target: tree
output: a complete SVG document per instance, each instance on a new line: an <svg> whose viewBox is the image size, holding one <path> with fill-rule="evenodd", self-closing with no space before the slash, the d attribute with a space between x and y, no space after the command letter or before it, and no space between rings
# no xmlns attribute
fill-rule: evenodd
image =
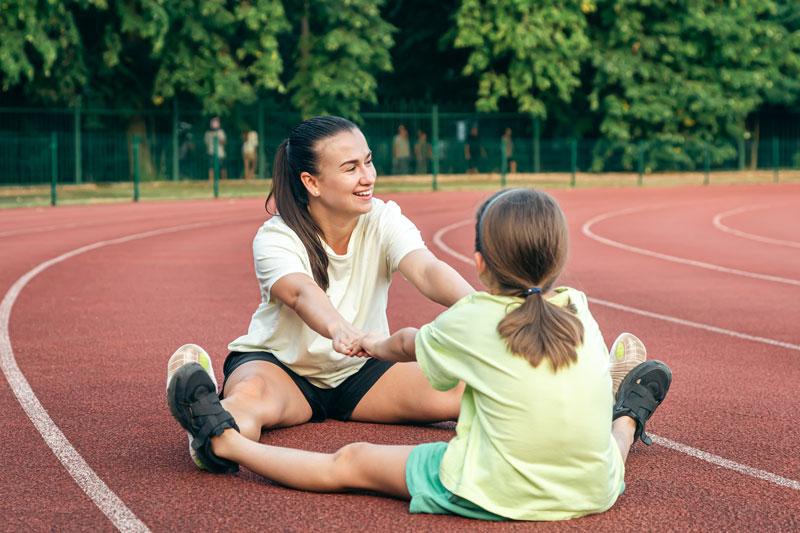
<svg viewBox="0 0 800 533"><path fill-rule="evenodd" d="M362 102L375 102L377 86L375 72L392 70L389 49L393 44L392 34L396 29L381 18L379 9L383 2L371 0L301 0L289 11L298 13L294 22L299 28L300 39L294 52L297 67L288 84L291 95L291 101L295 108L300 110L304 118L317 115L334 114L357 119Z"/></svg>
<svg viewBox="0 0 800 533"><path fill-rule="evenodd" d="M0 74L2 92L8 92L18 87L26 98L53 103L71 103L86 83L89 75L81 42L82 38L73 11L93 6L105 7L105 0L42 2L34 0L8 0L0 11Z"/></svg>
<svg viewBox="0 0 800 533"><path fill-rule="evenodd" d="M571 103L574 91L580 86L580 72L590 48L586 18L583 11L592 8L588 2L578 3L565 0L545 0L534 2L522 2L515 0L503 0L488 2L477 0L464 0L456 16L457 33L455 46L471 48L471 52L463 73L468 76L475 74L479 77L478 99L475 107L480 111L497 111L502 101L512 99L519 111L545 118L549 109Z"/></svg>
<svg viewBox="0 0 800 533"><path fill-rule="evenodd" d="M601 169L603 160L612 152L622 150L622 163L630 169L637 155L632 141L643 140L645 144L646 168L650 170L677 165L691 169L703 160L706 145L713 161L718 163L735 157L739 139L744 135L745 118L769 98L785 101L797 96L798 41L774 18L779 9L774 2L718 2L711 0L651 0L647 2L628 0L599 1L597 11L591 18L593 48L591 64L594 72L591 82L590 102L593 110L601 116L600 133L613 143L595 162L595 169Z"/></svg>

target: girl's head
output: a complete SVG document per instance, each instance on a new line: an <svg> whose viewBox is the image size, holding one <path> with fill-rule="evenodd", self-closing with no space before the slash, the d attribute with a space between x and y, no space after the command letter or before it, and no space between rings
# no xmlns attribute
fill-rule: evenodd
<svg viewBox="0 0 800 533"><path fill-rule="evenodd" d="M283 221L300 237L308 253L315 281L326 291L328 284L327 266L328 261L322 241L321 219L335 217L337 222L347 218L354 220L371 209L372 191L375 180L375 171L372 165L372 157L363 134L355 124L341 117L323 116L304 121L293 130L288 139L279 146L274 163L272 188L265 204L269 213L272 200Z"/></svg>
<svg viewBox="0 0 800 533"><path fill-rule="evenodd" d="M576 347L583 342L583 328L571 303L565 308L550 303L545 296L553 287L566 262L568 247L568 230L564 214L551 196L541 191L525 189L514 189L496 193L479 207L476 217L476 263L480 274L496 293L524 298L522 304L507 315L498 326L498 331L507 341L511 351L527 358L536 367L544 357L550 358L554 370L577 359Z"/></svg>

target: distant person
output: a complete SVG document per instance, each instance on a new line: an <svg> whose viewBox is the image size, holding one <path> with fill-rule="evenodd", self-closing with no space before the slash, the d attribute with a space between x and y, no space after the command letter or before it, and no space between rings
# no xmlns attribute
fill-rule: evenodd
<svg viewBox="0 0 800 533"><path fill-rule="evenodd" d="M417 141L414 146L414 151L416 163L416 167L415 170L417 174L426 174L429 172L428 167L429 162L432 158L432 145L427 140L427 136L425 132L420 129L417 133Z"/></svg>
<svg viewBox="0 0 800 533"><path fill-rule="evenodd" d="M501 138L501 142L505 145L505 155L507 163L507 168L510 173L516 173L517 169L517 164L514 158L513 152L514 144L512 138L512 128L506 128L504 133Z"/></svg>
<svg viewBox="0 0 800 533"><path fill-rule="evenodd" d="M207 130L204 137L208 158L209 171L208 169L209 181L213 181L214 177L215 151L215 139L217 139L217 150L216 154L221 172L221 179L227 179L227 172L225 164L226 154L225 148L226 140L226 136L224 131L221 127L221 123L219 117L211 118L209 130Z"/></svg>
<svg viewBox="0 0 800 533"><path fill-rule="evenodd" d="M483 161L486 157L486 152L480 141L477 125L473 125L468 136L464 147L465 153L466 167L467 165L466 173L469 174L477 173L482 170L483 165Z"/></svg>
<svg viewBox="0 0 800 533"><path fill-rule="evenodd" d="M181 176L185 176L190 179L194 179L193 165L195 148L191 124L185 122L181 122L178 127L179 143L178 155L179 165L179 172Z"/></svg>
<svg viewBox="0 0 800 533"><path fill-rule="evenodd" d="M484 520L564 520L610 510L624 489L625 463L631 446L638 440L649 443L644 426L667 395L672 373L660 360L636 363L615 389L609 369L645 358L644 346L634 335L622 334L609 353L583 292L554 285L565 263L568 249L567 221L554 199L541 191L518 189L499 192L485 201L477 211L474 261L477 272L489 291L470 293L421 329L404 328L391 335L368 333L350 344L350 355L367 354L372 361L418 362L431 387L446 392L466 383L455 435L449 442L434 442L413 446L354 443L330 454L265 445L241 435L217 397L212 379L201 364L184 365L174 374L170 402L173 414L196 438L211 442L211 454L288 487L315 492L374 491L410 501L410 513L449 514Z"/></svg>
<svg viewBox="0 0 800 533"><path fill-rule="evenodd" d="M393 174L398 175L404 175L409 174L411 157L411 152L408 132L404 125L399 125L398 131L393 140L393 146L392 150L393 160Z"/></svg>
<svg viewBox="0 0 800 533"><path fill-rule="evenodd" d="M254 179L256 175L258 138L258 133L251 129L243 134L242 154L244 166L244 179L249 180Z"/></svg>

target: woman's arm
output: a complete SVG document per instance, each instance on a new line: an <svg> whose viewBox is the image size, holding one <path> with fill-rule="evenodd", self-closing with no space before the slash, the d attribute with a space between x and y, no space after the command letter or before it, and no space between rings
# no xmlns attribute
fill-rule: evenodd
<svg viewBox="0 0 800 533"><path fill-rule="evenodd" d="M415 346L415 340L418 330L412 327L408 327L400 330L388 337L375 333L370 333L362 337L351 347L353 354L362 353L373 358L385 361L403 362L416 361Z"/></svg>
<svg viewBox="0 0 800 533"><path fill-rule="evenodd" d="M338 352L348 355L358 355L349 351L349 347L365 334L348 322L335 308L326 294L309 275L298 273L294 273L282 277L272 285L270 294L294 310L303 321L313 330L323 336L332 340L333 348Z"/></svg>
<svg viewBox="0 0 800 533"><path fill-rule="evenodd" d="M403 276L407 279L424 295L428 298L447 307L449 307L468 294L475 292L474 288L454 269L436 257L433 253L426 249L418 249L406 254L400 262L398 267Z"/></svg>

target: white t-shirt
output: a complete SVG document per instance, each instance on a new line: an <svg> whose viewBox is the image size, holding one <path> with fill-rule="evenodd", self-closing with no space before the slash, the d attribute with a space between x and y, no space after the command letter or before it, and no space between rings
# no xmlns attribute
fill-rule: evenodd
<svg viewBox="0 0 800 533"><path fill-rule="evenodd" d="M222 129L215 130L210 130L206 131L204 139L207 149L207 153L210 157L214 155L214 137L218 138L217 147L217 156L221 159L225 158L226 156L225 148L226 136Z"/></svg>
<svg viewBox="0 0 800 533"><path fill-rule="evenodd" d="M346 356L333 350L331 340L320 335L307 326L293 310L270 295L272 285L286 274L304 273L313 278L307 252L297 235L288 227L280 216L274 216L263 224L257 233L253 245L256 275L261 288L262 302L252 317L248 333L228 344L231 351L269 351L295 372L320 388L334 388L365 364L365 359ZM329 261L329 285L327 294L333 305L344 319L363 331L390 334L386 314L389 284L401 260L408 252L425 247L419 231L394 202L386 202L373 198L371 211L360 217L352 234L345 255L338 255L324 243Z"/></svg>

